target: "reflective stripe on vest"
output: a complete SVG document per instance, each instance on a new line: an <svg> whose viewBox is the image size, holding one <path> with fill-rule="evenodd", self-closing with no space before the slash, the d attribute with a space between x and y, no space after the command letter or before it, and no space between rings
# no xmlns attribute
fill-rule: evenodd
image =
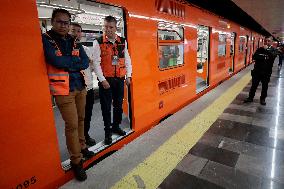
<svg viewBox="0 0 284 189"><path fill-rule="evenodd" d="M106 77L123 77L126 75L125 60L125 55L124 51L125 47L125 40L117 36L114 44L108 41L105 35L103 35L98 41L100 46L101 52L101 66L103 74ZM118 57L117 61L117 65L112 65L113 57L114 56Z"/></svg>
<svg viewBox="0 0 284 189"><path fill-rule="evenodd" d="M63 70L65 69L59 69L51 65L46 63L47 70L49 82L50 91L51 95L69 95L69 73L65 71ZM50 43L54 46L55 50L55 53L57 57L63 56L62 53L59 48L55 41L46 33L43 35L46 35L48 38ZM76 49L77 45L75 39L72 52L73 57L74 56L79 56L79 49Z"/></svg>

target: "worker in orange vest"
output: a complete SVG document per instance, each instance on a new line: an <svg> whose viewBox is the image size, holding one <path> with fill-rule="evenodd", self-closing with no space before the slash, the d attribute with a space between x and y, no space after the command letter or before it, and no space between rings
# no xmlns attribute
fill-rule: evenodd
<svg viewBox="0 0 284 189"><path fill-rule="evenodd" d="M117 28L117 23L116 19L112 16L108 16L104 18L103 35L98 40L93 42L94 51L93 55L94 61L95 69L94 69L99 81L99 94L101 106L102 113L105 129L105 138L104 142L107 146L112 143L112 132L121 136L126 135L126 132L120 128L122 117L123 109L122 111L122 106L124 94L124 80L129 85L131 81L132 67L130 57L127 48L127 44L125 38L121 37L116 34ZM113 123L111 123L111 103L113 106Z"/></svg>
<svg viewBox="0 0 284 189"><path fill-rule="evenodd" d="M87 179L86 173L82 165L82 158L89 158L93 156L94 152L89 151L85 144L84 129L84 120L85 112L86 94L85 83L83 75L81 71L87 68L89 60L81 44L77 42L77 40L68 34L70 23L71 14L66 9L55 9L52 14L51 22L52 26L51 30L43 34L42 38L44 51L51 94L55 97L56 103L61 113L62 117L65 122L65 129L66 143L70 156L71 166L77 180L82 181Z"/></svg>

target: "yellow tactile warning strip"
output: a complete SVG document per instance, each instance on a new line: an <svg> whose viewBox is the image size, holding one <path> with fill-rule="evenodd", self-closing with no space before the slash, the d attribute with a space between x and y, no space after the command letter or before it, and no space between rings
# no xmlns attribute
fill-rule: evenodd
<svg viewBox="0 0 284 189"><path fill-rule="evenodd" d="M154 152L135 168L113 186L112 189L120 189L139 188L154 189L158 187L162 182L178 164L188 152L198 141L202 136L217 119L222 113L243 89L247 85L251 78L250 73L245 75L237 82L218 98L210 105L170 138Z"/></svg>

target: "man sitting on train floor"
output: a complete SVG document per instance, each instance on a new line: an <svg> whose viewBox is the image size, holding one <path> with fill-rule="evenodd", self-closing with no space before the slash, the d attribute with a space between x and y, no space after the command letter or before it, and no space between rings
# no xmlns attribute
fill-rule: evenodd
<svg viewBox="0 0 284 189"><path fill-rule="evenodd" d="M86 101L85 111L84 128L84 133L86 141L86 144L90 146L94 146L96 143L95 139L91 138L89 134L90 127L92 115L92 113L95 97L94 99L93 79L92 72L94 71L94 67L92 58L92 54L90 50L87 46L82 45L86 53L89 58L89 67L85 70L83 70L84 74L84 77L86 85L87 90ZM69 33L71 36L76 37L80 42L82 35L82 26L77 23L71 23Z"/></svg>
<svg viewBox="0 0 284 189"><path fill-rule="evenodd" d="M122 130L119 126L121 124L123 111L122 106L124 94L124 81L126 76L126 82L129 86L131 80L132 68L130 57L127 48L127 44L125 38L116 35L117 27L117 23L116 19L112 16L108 16L104 18L103 35L98 40L93 42L94 50L94 56L95 72L98 77L99 83L99 95L100 99L101 107L105 130L105 138L104 142L107 146L112 143L112 132L122 136L126 135L126 132ZM113 122L111 125L111 105L113 101Z"/></svg>
<svg viewBox="0 0 284 189"><path fill-rule="evenodd" d="M42 35L43 45L51 94L55 97L56 103L65 122L65 128L66 144L70 155L71 167L77 180L82 181L87 179L87 176L82 164L82 158L89 158L93 156L93 152L89 151L85 143L84 130L84 122L86 95L85 82L81 71L88 68L89 64L88 65L89 60L81 44L76 41L77 40L68 34L70 23L71 14L66 9L55 9L52 14L51 25L52 23L52 29Z"/></svg>
<svg viewBox="0 0 284 189"><path fill-rule="evenodd" d="M266 105L266 104L265 100L267 96L268 84L270 80L270 77L272 73L272 69L273 65L276 55L276 51L272 46L272 37L265 37L264 44L264 46L257 49L253 56L253 61L255 62L254 67L255 68L251 71L252 79L252 85L250 89L249 96L248 98L244 100L244 104L245 103L253 102L253 99L255 95L256 90L260 81L262 84L262 89L260 99L260 104L262 105Z"/></svg>

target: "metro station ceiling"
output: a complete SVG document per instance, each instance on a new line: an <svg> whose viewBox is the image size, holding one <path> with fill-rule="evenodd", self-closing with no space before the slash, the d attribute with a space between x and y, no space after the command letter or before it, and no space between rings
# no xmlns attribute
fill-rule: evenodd
<svg viewBox="0 0 284 189"><path fill-rule="evenodd" d="M234 3L246 12L265 28L268 31L276 38L281 40L282 42L284 39L284 0L232 0Z"/></svg>
<svg viewBox="0 0 284 189"><path fill-rule="evenodd" d="M233 21L253 30L262 34L263 35L273 35L275 39L284 40L279 38L283 37L284 33L283 16L284 0L220 0L216 1L210 0L185 0L189 3L208 10L218 15Z"/></svg>

